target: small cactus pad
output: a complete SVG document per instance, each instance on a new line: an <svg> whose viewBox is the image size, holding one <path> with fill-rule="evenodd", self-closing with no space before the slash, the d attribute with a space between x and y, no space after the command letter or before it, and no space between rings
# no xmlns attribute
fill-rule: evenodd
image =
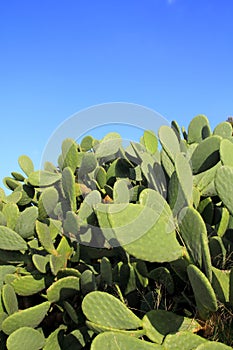
<svg viewBox="0 0 233 350"><path fill-rule="evenodd" d="M94 291L86 295L82 303L82 309L84 313L88 320L97 324L117 329L136 329L142 326L141 320L131 311L118 299L107 293L98 291Z"/></svg>
<svg viewBox="0 0 233 350"><path fill-rule="evenodd" d="M21 327L15 331L8 337L7 342L7 349L10 350L20 350L25 349L36 350L40 350L45 344L45 339L42 333L30 327Z"/></svg>

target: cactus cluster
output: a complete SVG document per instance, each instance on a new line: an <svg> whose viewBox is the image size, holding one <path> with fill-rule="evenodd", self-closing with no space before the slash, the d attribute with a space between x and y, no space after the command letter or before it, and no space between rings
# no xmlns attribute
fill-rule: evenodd
<svg viewBox="0 0 233 350"><path fill-rule="evenodd" d="M100 141L90 136L84 137L80 144L71 139L64 140L57 165L47 162L42 170L35 170L32 160L23 154L18 160L22 173L14 172L3 180L8 191L0 190L0 349L19 350L111 349L150 349L179 350L230 349L233 344L233 334L224 342L210 334L206 336L206 324L223 309L233 312L233 144L232 127L229 122L221 122L212 132L208 120L204 115L197 115L190 123L187 131L174 121L169 126L161 126L157 137L153 131L145 131L140 140L124 147L120 135L116 133L109 133Z"/></svg>

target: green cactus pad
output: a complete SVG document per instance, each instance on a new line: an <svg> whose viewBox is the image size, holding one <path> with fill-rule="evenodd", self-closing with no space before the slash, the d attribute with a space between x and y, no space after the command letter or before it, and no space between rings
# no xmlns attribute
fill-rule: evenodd
<svg viewBox="0 0 233 350"><path fill-rule="evenodd" d="M224 207L222 208L221 209L221 218L220 222L216 225L217 233L219 237L223 237L228 227L229 222L230 218L230 215L228 209Z"/></svg>
<svg viewBox="0 0 233 350"><path fill-rule="evenodd" d="M10 315L18 311L18 303L16 295L13 287L9 284L5 284L2 289L2 297L4 305L4 306L8 315Z"/></svg>
<svg viewBox="0 0 233 350"><path fill-rule="evenodd" d="M0 284L5 281L5 277L7 274L11 274L15 273L16 269L16 267L11 265L0 265Z"/></svg>
<svg viewBox="0 0 233 350"><path fill-rule="evenodd" d="M6 221L6 226L13 230L15 229L15 224L16 226L17 219L19 215L19 211L18 206L14 203L8 203L3 207L2 214L4 214ZM17 230L16 231L17 233Z"/></svg>
<svg viewBox="0 0 233 350"><path fill-rule="evenodd" d="M27 176L29 176L33 171L34 173L34 166L32 160L28 157L29 156L23 155L18 158L18 162L20 167Z"/></svg>
<svg viewBox="0 0 233 350"><path fill-rule="evenodd" d="M152 154L155 154L157 150L158 146L158 141L156 136L154 132L149 130L145 130L143 136L143 142L148 152Z"/></svg>
<svg viewBox="0 0 233 350"><path fill-rule="evenodd" d="M96 211L98 219L102 227L107 224L106 228L112 227L117 239L127 252L140 259L143 259L147 261L172 261L182 256L182 249L176 238L170 209L161 195L154 191L156 195L154 197L159 196L159 201L154 203L155 208L140 204L122 204L106 205L100 204L96 206Z"/></svg>
<svg viewBox="0 0 233 350"><path fill-rule="evenodd" d="M164 171L162 167L152 156L152 155L146 153L142 155L141 171L145 177L147 181L147 186L151 189L153 189L159 192L165 198L166 198L167 192L167 183Z"/></svg>
<svg viewBox="0 0 233 350"><path fill-rule="evenodd" d="M57 172L57 168L53 163L46 161L44 164L44 170L51 172Z"/></svg>
<svg viewBox="0 0 233 350"><path fill-rule="evenodd" d="M162 149L161 152L161 162L164 169L169 177L171 177L175 169L174 164L169 157L166 152Z"/></svg>
<svg viewBox="0 0 233 350"><path fill-rule="evenodd" d="M77 235L79 231L80 227L80 226L79 222L78 217L74 212L70 211L69 210L66 214L66 218L64 222L64 228L66 232L69 232L75 235Z"/></svg>
<svg viewBox="0 0 233 350"><path fill-rule="evenodd" d="M60 300L63 300L71 296L72 296L80 290L80 283L79 278L73 276L69 276L60 279L53 283L47 290L47 296L49 301L52 302L56 302Z"/></svg>
<svg viewBox="0 0 233 350"><path fill-rule="evenodd" d="M43 349L44 350L61 350L61 342L63 342L66 328L66 326L62 325L61 326L56 329L56 330L51 333L50 334L48 338L46 339L46 343Z"/></svg>
<svg viewBox="0 0 233 350"><path fill-rule="evenodd" d="M196 148L193 153L191 157L191 163L194 175L195 174L200 173L207 170L211 168L219 162L220 158L219 149L220 149L221 137L219 136L211 136L204 140L200 142L200 143Z"/></svg>
<svg viewBox="0 0 233 350"><path fill-rule="evenodd" d="M30 185L25 184L23 185L19 185L11 195L11 196L15 195L20 196L19 201L18 199L17 204L21 206L25 206L31 203L35 195L35 189Z"/></svg>
<svg viewBox="0 0 233 350"><path fill-rule="evenodd" d="M180 233L190 255L192 259L200 268L204 269L206 275L209 280L211 280L212 273L211 266L211 259L208 244L208 238L205 223L202 218L198 211L191 207L187 207L182 210L178 218Z"/></svg>
<svg viewBox="0 0 233 350"><path fill-rule="evenodd" d="M69 302L65 301L63 301L63 305L65 310L71 319L74 323L78 324L79 322L77 313L73 307Z"/></svg>
<svg viewBox="0 0 233 350"><path fill-rule="evenodd" d="M218 135L222 137L222 138L226 138L226 139L231 137L232 135L232 127L230 123L228 122L222 122L216 126L213 132L214 135Z"/></svg>
<svg viewBox="0 0 233 350"><path fill-rule="evenodd" d="M230 271L228 270L221 270L214 267L213 268L213 275L212 286L215 292L217 298L220 302L224 303L228 303L229 301L229 295L230 275Z"/></svg>
<svg viewBox="0 0 233 350"><path fill-rule="evenodd" d="M132 263L133 269L134 269L134 273L136 281L135 285L136 284L137 286L137 281L139 281L140 285L145 288L149 285L149 279L147 278L147 274L145 274L145 271L143 267L139 265L136 261L135 263ZM146 267L145 268L146 270Z"/></svg>
<svg viewBox="0 0 233 350"><path fill-rule="evenodd" d="M75 178L73 174L72 169L68 167L67 167L63 169L62 174L62 187L65 194L65 196L68 202L69 208L69 210L76 211L76 197L75 182Z"/></svg>
<svg viewBox="0 0 233 350"><path fill-rule="evenodd" d="M187 159L181 153L176 156L175 161L175 168L178 180L179 180L179 186L180 186L185 198L188 205L192 205L193 203L192 193L193 185L192 173L190 165Z"/></svg>
<svg viewBox="0 0 233 350"><path fill-rule="evenodd" d="M12 333L21 327L30 327L34 328L39 325L46 315L50 307L50 302L47 301L45 302L37 305L17 312L11 315L4 320L2 324L2 331L8 335Z"/></svg>
<svg viewBox="0 0 233 350"><path fill-rule="evenodd" d="M143 327L146 332L146 336L153 342L161 344L164 338L167 334L180 332L184 331L195 332L202 328L199 323L193 319L188 318L177 315L172 312L167 311L163 310L152 310L147 313L143 318Z"/></svg>
<svg viewBox="0 0 233 350"><path fill-rule="evenodd" d="M192 119L189 125L188 130L188 142L189 144L197 142L198 143L204 139L210 136L211 132L209 122L206 116L202 115L198 115Z"/></svg>
<svg viewBox="0 0 233 350"><path fill-rule="evenodd" d="M116 132L112 132L108 134L101 140L101 142L94 147L95 149L95 154L97 158L107 157L113 155L117 153L121 146L122 142L121 136L117 133Z"/></svg>
<svg viewBox="0 0 233 350"><path fill-rule="evenodd" d="M227 139L223 139L221 142L220 147L220 158L223 165L229 166L233 166L233 156L232 158L233 152L233 143L229 140ZM232 133L232 130L231 131Z"/></svg>
<svg viewBox="0 0 233 350"><path fill-rule="evenodd" d="M7 220L4 214L0 211L0 225L2 226L6 226L7 224Z"/></svg>
<svg viewBox="0 0 233 350"><path fill-rule="evenodd" d="M67 167L70 167L73 173L75 172L78 162L78 153L77 146L76 142L72 139L68 138L69 139L65 139L62 144L62 166L61 168L62 170Z"/></svg>
<svg viewBox="0 0 233 350"><path fill-rule="evenodd" d="M209 239L209 245L211 256L212 261L214 266L217 266L223 268L226 262L226 249L223 242L222 238L218 236L214 236Z"/></svg>
<svg viewBox="0 0 233 350"><path fill-rule="evenodd" d="M193 184L197 187L200 192L202 196L206 197L207 196L213 196L217 195L216 188L215 190L214 182L215 176L217 169L221 167L221 162L218 162L216 165L208 170L194 176L193 179Z"/></svg>
<svg viewBox="0 0 233 350"><path fill-rule="evenodd" d="M209 281L205 275L194 265L190 264L187 268L187 271L188 275L194 294L194 295L196 302L198 301L200 305L204 307L206 309L213 312L217 310L218 307L215 293Z"/></svg>
<svg viewBox="0 0 233 350"><path fill-rule="evenodd" d="M1 263L7 264L5 263L14 264L20 264L27 263L29 259L28 260L28 256L26 256L21 252L17 251L13 251L1 250L0 248L0 259ZM1 268L0 270L1 272Z"/></svg>
<svg viewBox="0 0 233 350"><path fill-rule="evenodd" d="M101 281L103 284L112 285L113 278L112 273L112 267L111 263L107 257L103 257L101 260L100 267L100 271Z"/></svg>
<svg viewBox="0 0 233 350"><path fill-rule="evenodd" d="M230 271L230 275L229 290L229 302L232 308L233 305L233 267Z"/></svg>
<svg viewBox="0 0 233 350"><path fill-rule="evenodd" d="M197 187L193 187L193 195L192 193L193 199L193 205L196 210L200 202L201 194Z"/></svg>
<svg viewBox="0 0 233 350"><path fill-rule="evenodd" d="M88 151L92 148L94 139L93 138L92 136L85 136L82 140L80 145L83 152L87 152Z"/></svg>
<svg viewBox="0 0 233 350"><path fill-rule="evenodd" d="M212 225L212 224L214 217L214 205L212 200L211 197L207 197L202 200L201 200L197 209L198 209L198 211L201 215L206 224Z"/></svg>
<svg viewBox="0 0 233 350"><path fill-rule="evenodd" d="M39 170L31 173L30 174L28 178L28 182L33 186L38 187L45 187L53 185L61 179L61 174L59 173L51 173L53 172Z"/></svg>
<svg viewBox="0 0 233 350"><path fill-rule="evenodd" d="M35 350L39 350L43 347L45 343L45 339L42 333L30 327L21 327L14 332L8 337L7 342L7 349L10 350L19 350L26 349Z"/></svg>
<svg viewBox="0 0 233 350"><path fill-rule="evenodd" d="M78 217L80 221L80 223L84 224L88 223L88 219L93 213L94 208L97 204L102 202L102 199L99 191L95 190L91 192L84 198L84 200L81 205L78 213Z"/></svg>
<svg viewBox="0 0 233 350"><path fill-rule="evenodd" d="M116 329L108 326L104 326L87 320L86 323L89 329L90 330L97 334L99 333L112 331L123 334L128 335L129 335L132 337L139 337L145 334L145 331L142 329L130 330L126 330Z"/></svg>
<svg viewBox="0 0 233 350"><path fill-rule="evenodd" d="M163 343L164 348L167 350L190 350L197 349L197 346L208 343L207 342L207 340L200 336L193 334L190 332L180 332L176 334L171 334L167 335Z"/></svg>
<svg viewBox="0 0 233 350"><path fill-rule="evenodd" d="M120 267L120 284L124 295L127 295L137 289L136 280L135 270L133 266L131 264L127 264L123 263Z"/></svg>
<svg viewBox="0 0 233 350"><path fill-rule="evenodd" d="M233 348L231 347L230 347L222 343L221 343L214 341L210 341L212 342L208 342L200 345L195 349L198 350L228 350Z"/></svg>
<svg viewBox="0 0 233 350"><path fill-rule="evenodd" d="M171 160L174 162L175 158L178 153L180 153L180 145L175 132L173 129L167 126L161 126L158 133L159 137L161 143L163 148Z"/></svg>
<svg viewBox="0 0 233 350"><path fill-rule="evenodd" d="M7 224L7 220L4 214L0 211L0 225L2 226L6 226Z"/></svg>
<svg viewBox="0 0 233 350"><path fill-rule="evenodd" d="M104 188L105 185L107 180L107 175L105 169L102 167L97 167L95 171L95 178L98 184L101 189Z"/></svg>
<svg viewBox="0 0 233 350"><path fill-rule="evenodd" d="M28 207L30 208L26 208L23 212L21 212L18 218L16 223L15 230L22 238L26 238L25 239L33 236L35 232L35 222L38 216L38 211L37 207Z"/></svg>
<svg viewBox="0 0 233 350"><path fill-rule="evenodd" d="M9 189L12 190L16 189L20 184L18 181L10 177L5 177L3 180L4 185Z"/></svg>
<svg viewBox="0 0 233 350"><path fill-rule="evenodd" d="M78 171L78 178L82 178L85 175L92 172L96 169L97 165L98 165L97 160L94 154L92 153L85 153L82 158L82 160L81 165Z"/></svg>
<svg viewBox="0 0 233 350"><path fill-rule="evenodd" d="M14 192L13 192L9 195L5 197L4 202L7 203L11 203L20 205L20 204L23 199L23 192L19 192L17 191L18 187L17 187Z"/></svg>
<svg viewBox="0 0 233 350"><path fill-rule="evenodd" d="M123 179L120 179L115 182L113 189L113 198L115 203L128 203L130 198L129 190L127 185L127 181Z"/></svg>
<svg viewBox="0 0 233 350"><path fill-rule="evenodd" d="M18 181L24 181L25 179L25 177L21 174L17 172L11 172L11 175Z"/></svg>
<svg viewBox="0 0 233 350"><path fill-rule="evenodd" d="M46 273L47 271L47 267L49 263L49 255L44 256L37 254L33 254L32 259L33 263L38 271L42 273Z"/></svg>
<svg viewBox="0 0 233 350"><path fill-rule="evenodd" d="M8 316L8 314L2 311L0 311L0 331L2 331L2 323ZM0 343L1 345L1 341Z"/></svg>
<svg viewBox="0 0 233 350"><path fill-rule="evenodd" d="M164 349L162 346L137 339L129 335L122 334L115 332L107 332L100 334L96 337L92 343L91 348L91 350L104 350L102 349L115 350L117 349L122 350L143 350Z"/></svg>
<svg viewBox="0 0 233 350"><path fill-rule="evenodd" d="M180 132L180 127L176 120L173 120L171 123L171 127L175 132L178 139L180 142L181 137Z"/></svg>
<svg viewBox="0 0 233 350"><path fill-rule="evenodd" d="M85 270L82 274L80 279L80 283L82 294L85 295L91 292L96 290L97 288L95 277L92 271L88 270Z"/></svg>
<svg viewBox="0 0 233 350"><path fill-rule="evenodd" d="M67 237L63 236L62 237L60 241L58 246L57 247L57 251L59 255L63 256L67 259L69 259L73 252L73 248L71 247L69 242L68 241Z"/></svg>
<svg viewBox="0 0 233 350"><path fill-rule="evenodd" d="M62 255L54 256L56 255L50 255L50 261L49 259L50 265L50 267L52 272L54 276L56 276L59 270L66 267L67 261L66 257Z"/></svg>
<svg viewBox="0 0 233 350"><path fill-rule="evenodd" d="M233 167L229 166L222 166L216 171L215 180L215 184L218 195L228 209L231 215L233 215L233 203L232 199L233 197L233 189L232 185L233 181Z"/></svg>
<svg viewBox="0 0 233 350"><path fill-rule="evenodd" d="M4 226L0 226L0 249L9 250L25 250L27 249L27 245L23 238L17 233L9 228Z"/></svg>
<svg viewBox="0 0 233 350"><path fill-rule="evenodd" d="M52 187L50 188L46 188L42 193L39 199L38 205L39 215L39 219L42 220L43 220L52 214L58 202L58 193L56 189Z"/></svg>
<svg viewBox="0 0 233 350"><path fill-rule="evenodd" d="M54 246L51 233L51 228L45 223L43 223L37 220L36 223L36 230L39 240L41 244L47 252L52 253L50 254L58 255L58 254Z"/></svg>
<svg viewBox="0 0 233 350"><path fill-rule="evenodd" d="M170 179L168 189L168 202L173 212L173 216L176 217L182 209L188 205L187 199L186 199L180 184L176 171L174 171Z"/></svg>
<svg viewBox="0 0 233 350"><path fill-rule="evenodd" d="M141 320L131 311L118 299L111 295L107 293L98 291L94 291L86 295L82 303L82 309L84 313L88 320L101 326L109 327L117 329L124 329L128 330L132 329L136 329L142 326Z"/></svg>
<svg viewBox="0 0 233 350"><path fill-rule="evenodd" d="M60 269L57 275L57 278L60 279L65 277L72 276L80 278L81 277L81 273L79 272L80 271L74 268L69 268L68 267Z"/></svg>
<svg viewBox="0 0 233 350"><path fill-rule="evenodd" d="M37 293L45 289L45 278L39 275L26 275L28 276L24 276L16 278L12 283L12 285L15 291L18 295L25 296L29 296Z"/></svg>

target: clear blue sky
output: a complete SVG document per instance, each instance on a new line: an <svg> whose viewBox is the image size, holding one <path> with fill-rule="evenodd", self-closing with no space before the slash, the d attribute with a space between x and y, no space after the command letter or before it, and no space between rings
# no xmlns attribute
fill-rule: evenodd
<svg viewBox="0 0 233 350"><path fill-rule="evenodd" d="M43 150L50 136L60 123L78 111L93 105L108 102L120 101L140 104L156 110L169 120L175 119L182 125L186 125L197 114L205 114L210 118L212 127L233 113L233 27L232 23L233 7L233 0L115 0L70 0L66 1L52 0L0 1L0 114L1 126L0 149L0 179L18 169L17 159L20 154L28 154L38 166Z"/></svg>

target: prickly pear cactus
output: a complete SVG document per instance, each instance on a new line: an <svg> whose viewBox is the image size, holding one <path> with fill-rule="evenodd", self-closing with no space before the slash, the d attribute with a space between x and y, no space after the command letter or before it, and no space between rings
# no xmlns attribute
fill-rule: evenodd
<svg viewBox="0 0 233 350"><path fill-rule="evenodd" d="M124 148L121 136L113 131L99 141L88 135L78 144L75 140L68 138L61 144L61 153L55 165L49 162L45 163L44 169L35 169L32 160L24 154L18 160L22 173L14 171L3 179L6 190L0 189L0 348L9 350L28 349L34 350L99 349L175 349L180 350L230 348L233 344L231 316L233 311L233 189L233 146L232 125L228 122L222 122L211 131L208 119L201 114L191 120L187 130L174 121L168 126L161 126L157 136L153 130L146 130L138 142L132 142Z"/></svg>

